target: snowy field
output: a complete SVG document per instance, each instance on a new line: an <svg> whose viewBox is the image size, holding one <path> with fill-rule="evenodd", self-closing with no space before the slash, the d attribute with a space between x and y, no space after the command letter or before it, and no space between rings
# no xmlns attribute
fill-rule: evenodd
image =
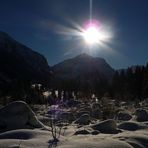
<svg viewBox="0 0 148 148"><path fill-rule="evenodd" d="M124 102L117 104L113 101L109 100L107 104L102 107L103 103L85 103L76 101L71 104L67 104L70 106L60 105L49 106L41 105L35 105L30 107L25 103L20 101L18 102L14 102L0 109L0 148L48 148L52 147L63 148L148 148L148 120L147 101L141 102L138 106L128 103ZM58 140L54 142L53 137L52 130L54 130L57 129L56 134ZM59 135L59 130L61 131Z"/></svg>

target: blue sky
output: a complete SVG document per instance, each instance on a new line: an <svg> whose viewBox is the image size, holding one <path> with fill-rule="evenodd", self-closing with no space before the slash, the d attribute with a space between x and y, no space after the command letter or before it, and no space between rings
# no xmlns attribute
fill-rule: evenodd
<svg viewBox="0 0 148 148"><path fill-rule="evenodd" d="M8 33L17 40L36 51L41 53L47 58L49 65L55 64L61 61L75 56L83 52L87 52L87 48L85 44L82 39L76 38L71 35L61 34L61 32L65 32L65 29L72 30L78 30L76 25L83 26L85 22L89 19L89 0L0 0L0 30ZM105 58L108 63L114 68L118 69L121 68L125 68L129 66L138 64L139 65L148 63L148 0L93 0L93 18L100 21L102 25L105 25L112 34L112 38L109 42L105 43L105 47L98 45L95 46L90 53L91 55L100 57Z"/></svg>

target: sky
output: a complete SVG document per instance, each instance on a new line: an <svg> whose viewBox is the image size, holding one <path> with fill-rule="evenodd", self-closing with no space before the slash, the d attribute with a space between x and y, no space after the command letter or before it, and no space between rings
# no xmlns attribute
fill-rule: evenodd
<svg viewBox="0 0 148 148"><path fill-rule="evenodd" d="M88 53L93 56L100 57L104 58L113 68L117 69L126 68L132 65L145 65L148 61L148 0L93 0L92 11L92 18L100 23L112 37L108 41L104 41L103 45L97 44L90 48L86 44L81 36L75 36L75 31L80 32L80 28L83 28L85 23L89 20L90 14L90 5L89 0L0 0L0 30L6 32L12 36L13 38L45 56L50 66L58 63L66 59L71 58L82 53Z"/></svg>

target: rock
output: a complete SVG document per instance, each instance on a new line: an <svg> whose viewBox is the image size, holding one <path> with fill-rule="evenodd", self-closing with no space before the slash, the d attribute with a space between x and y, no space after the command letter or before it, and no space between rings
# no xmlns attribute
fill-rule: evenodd
<svg viewBox="0 0 148 148"><path fill-rule="evenodd" d="M22 145L20 146L17 145L16 141L13 142L16 143L17 146L15 147L8 142L9 141L13 140L11 139L16 140L26 140L27 143L27 140L35 139L40 136L41 138L44 134L45 137L45 135L49 137L50 138L52 138L52 136L51 132L43 130L37 129L39 130L25 129L17 129L15 130L8 131L1 133L0 134L0 142L3 140L8 141L6 142L10 144L10 146L2 146L1 143L0 144L0 148L7 148L5 147L9 148L7 147L11 148L9 147L13 148L24 147L26 148L26 146ZM32 148L32 146L27 146L28 147L30 148L30 147Z"/></svg>
<svg viewBox="0 0 148 148"><path fill-rule="evenodd" d="M79 117L85 114L91 115L90 114L90 112L88 111L79 111L77 115Z"/></svg>
<svg viewBox="0 0 148 148"><path fill-rule="evenodd" d="M114 134L119 132L119 130L117 130L117 125L115 120L109 119L98 123L97 123L93 125L91 125L91 127L92 129L100 131L102 133L106 133L113 134L114 132Z"/></svg>
<svg viewBox="0 0 148 148"><path fill-rule="evenodd" d="M29 128L40 128L45 126L37 119L37 118L34 113L31 109L25 102L21 101L15 101L0 109L0 131L5 131L14 129Z"/></svg>
<svg viewBox="0 0 148 148"><path fill-rule="evenodd" d="M81 135L79 134L83 135L90 134L90 132L85 129L81 130L83 129L77 131L73 134L76 135Z"/></svg>
<svg viewBox="0 0 148 148"><path fill-rule="evenodd" d="M136 131L137 130L146 128L146 125L144 124L132 121L127 121L120 123L118 126L119 130L120 129L132 131Z"/></svg>
<svg viewBox="0 0 148 148"><path fill-rule="evenodd" d="M90 116L88 114L84 114L80 116L81 117L77 119L74 123L81 125L88 125L90 122Z"/></svg>
<svg viewBox="0 0 148 148"><path fill-rule="evenodd" d="M95 130L90 133L93 135L98 135L100 132L97 130Z"/></svg>
<svg viewBox="0 0 148 148"><path fill-rule="evenodd" d="M144 109L137 109L135 113L136 115L136 120L140 122L147 121L148 121L148 111Z"/></svg>
<svg viewBox="0 0 148 148"><path fill-rule="evenodd" d="M131 116L128 112L122 111L123 112L119 112L117 116L117 118L118 120L127 121L131 119L132 119L132 114Z"/></svg>

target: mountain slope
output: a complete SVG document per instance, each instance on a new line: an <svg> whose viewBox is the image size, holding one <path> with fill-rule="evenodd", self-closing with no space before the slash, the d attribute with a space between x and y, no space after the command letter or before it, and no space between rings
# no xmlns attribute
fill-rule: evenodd
<svg viewBox="0 0 148 148"><path fill-rule="evenodd" d="M11 81L19 79L23 80L25 79L34 82L43 82L43 83L49 80L50 73L50 69L46 60L42 55L34 51L18 42L12 38L7 34L3 32L0 32L0 81L1 83L5 82L11 82Z"/></svg>
<svg viewBox="0 0 148 148"><path fill-rule="evenodd" d="M104 80L111 80L112 76L113 76L114 70L110 66L104 59L96 57L93 57L87 54L82 54L78 56L77 56L74 58L66 60L52 67L52 70L54 74L53 81L54 84L60 85L64 86L60 83L64 83L66 80L66 83L72 83L80 81L76 84L85 86L86 85L90 87L94 87L95 84L98 83Z"/></svg>

